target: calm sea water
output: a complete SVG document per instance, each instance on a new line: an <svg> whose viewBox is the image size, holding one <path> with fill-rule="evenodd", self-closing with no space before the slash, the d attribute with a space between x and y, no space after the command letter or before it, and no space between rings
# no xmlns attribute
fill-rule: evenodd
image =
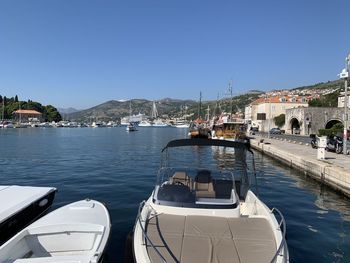
<svg viewBox="0 0 350 263"><path fill-rule="evenodd" d="M169 140L187 137L187 130L171 128L143 128L133 133L127 133L123 127L111 128L44 129L38 128L0 130L0 174L1 184L11 184L41 186L53 186L59 189L54 202L53 209L57 208L68 203L89 197L104 202L108 207L112 221L112 233L107 251L108 262L123 262L126 235L132 230L139 203L150 195L155 181L155 175L159 167L161 150ZM282 211L287 222L287 240L290 252L291 262L350 262L350 200L345 198L294 170L289 169L265 156L255 152L258 176L260 198L270 207L277 207Z"/></svg>

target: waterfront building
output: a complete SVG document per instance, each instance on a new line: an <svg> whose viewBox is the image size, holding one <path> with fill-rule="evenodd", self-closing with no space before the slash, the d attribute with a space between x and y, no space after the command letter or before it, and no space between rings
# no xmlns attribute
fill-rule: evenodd
<svg viewBox="0 0 350 263"><path fill-rule="evenodd" d="M266 132L270 129L276 126L274 122L274 118L282 114L286 114L287 109L302 107L308 107L308 98L304 96L290 96L286 95L284 96L268 96L260 98L254 101L245 107L245 121L248 125L248 128L252 127L257 128L261 131L265 131Z"/></svg>
<svg viewBox="0 0 350 263"><path fill-rule="evenodd" d="M31 122L32 120L39 121L39 123L42 119L42 113L39 112L35 110L24 110L20 109L22 110L17 110L13 112L13 120L17 122Z"/></svg>

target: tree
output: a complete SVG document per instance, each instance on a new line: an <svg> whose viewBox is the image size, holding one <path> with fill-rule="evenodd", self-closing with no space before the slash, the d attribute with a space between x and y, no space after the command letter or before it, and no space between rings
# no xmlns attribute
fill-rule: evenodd
<svg viewBox="0 0 350 263"><path fill-rule="evenodd" d="M277 127L278 126L280 129L285 123L285 114L281 114L277 116L275 118L274 116L274 121Z"/></svg>
<svg viewBox="0 0 350 263"><path fill-rule="evenodd" d="M3 99L1 95L0 94L0 102L1 104Z"/></svg>
<svg viewBox="0 0 350 263"><path fill-rule="evenodd" d="M45 120L51 122L53 121L58 122L62 120L62 117L58 111L55 107L51 105L44 106L44 109L43 113Z"/></svg>
<svg viewBox="0 0 350 263"><path fill-rule="evenodd" d="M17 102L18 102L18 96L16 94L15 97L14 101Z"/></svg>

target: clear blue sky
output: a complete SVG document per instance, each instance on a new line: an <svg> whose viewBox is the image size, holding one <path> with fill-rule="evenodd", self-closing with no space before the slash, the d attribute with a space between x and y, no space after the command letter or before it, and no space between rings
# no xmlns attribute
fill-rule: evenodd
<svg viewBox="0 0 350 263"><path fill-rule="evenodd" d="M87 108L111 99L124 99L135 98L158 99L166 97L185 99L198 99L201 90L204 100L215 99L218 93L223 94L232 78L234 90L239 93L252 89L266 90L288 88L336 79L344 64L345 57L350 51L349 17L350 1L290 0L258 0L254 1L222 0L145 0L105 1L75 0L0 0L0 93L9 96L18 95L21 100L30 99L60 107Z"/></svg>

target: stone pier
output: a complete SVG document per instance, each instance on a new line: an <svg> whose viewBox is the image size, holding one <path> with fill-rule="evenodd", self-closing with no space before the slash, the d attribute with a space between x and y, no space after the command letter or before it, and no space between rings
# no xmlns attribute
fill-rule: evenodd
<svg viewBox="0 0 350 263"><path fill-rule="evenodd" d="M317 180L326 185L327 185L349 197L350 197L350 156L327 152L326 155L326 160L317 160L317 150L308 145L302 145L291 142L283 141L275 139L269 139L257 136L251 139L251 147L269 156L282 162L288 166L299 170L303 172L307 175Z"/></svg>

